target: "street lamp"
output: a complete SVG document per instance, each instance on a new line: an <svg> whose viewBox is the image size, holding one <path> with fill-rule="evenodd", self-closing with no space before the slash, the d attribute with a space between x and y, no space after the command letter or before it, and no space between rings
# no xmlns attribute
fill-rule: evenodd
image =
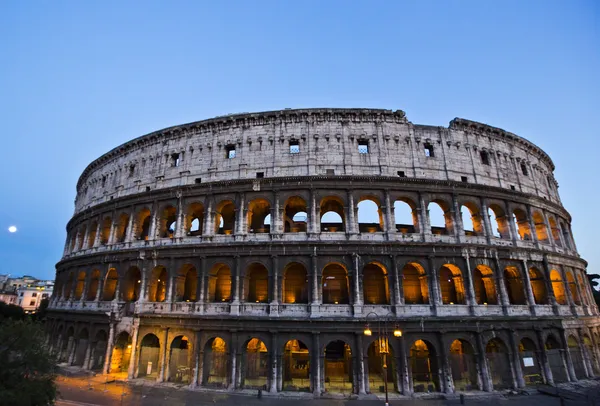
<svg viewBox="0 0 600 406"><path fill-rule="evenodd" d="M365 336L372 336L372 331L369 324L369 316L372 315L376 316L379 352L382 356L382 366L384 378L385 406L389 406L387 376L387 354L389 354L388 325L388 321L385 317L383 321L375 312L371 312L366 315L366 324L363 332ZM396 337L401 337L402 333L397 322L394 327L393 334Z"/></svg>

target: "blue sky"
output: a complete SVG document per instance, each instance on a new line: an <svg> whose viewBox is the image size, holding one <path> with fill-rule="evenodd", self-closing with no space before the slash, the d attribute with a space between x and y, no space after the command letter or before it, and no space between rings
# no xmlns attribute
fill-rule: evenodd
<svg viewBox="0 0 600 406"><path fill-rule="evenodd" d="M0 2L0 111L2 138L0 220L0 273L52 277L64 245L66 223L72 214L77 178L88 163L110 149L130 139L163 127L229 113L305 107L369 107L405 110L413 123L445 126L456 116L494 125L526 137L548 152L555 163L562 201L573 217L573 231L581 255L589 261L589 272L600 272L600 251L596 246L600 192L598 177L600 90L600 3L593 1L338 1L279 1L154 1ZM20 228L14 235L6 231L11 223Z"/></svg>

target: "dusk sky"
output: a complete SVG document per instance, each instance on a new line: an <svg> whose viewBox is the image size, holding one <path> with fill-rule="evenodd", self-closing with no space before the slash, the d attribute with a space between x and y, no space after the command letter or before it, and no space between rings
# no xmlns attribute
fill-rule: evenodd
<svg viewBox="0 0 600 406"><path fill-rule="evenodd" d="M404 110L412 123L445 126L456 116L493 125L527 138L552 156L562 202L573 218L573 230L578 250L589 263L588 273L600 273L600 250L596 244L599 232L600 170L600 1L585 1L321 1L26 1L0 1L0 112L2 135L0 222L0 274L25 275L54 279L55 265L62 255L66 234L65 227L74 210L75 187L79 175L90 162L112 148L131 139L165 127L231 113L307 107L366 107ZM7 231L12 224L19 228L15 234Z"/></svg>

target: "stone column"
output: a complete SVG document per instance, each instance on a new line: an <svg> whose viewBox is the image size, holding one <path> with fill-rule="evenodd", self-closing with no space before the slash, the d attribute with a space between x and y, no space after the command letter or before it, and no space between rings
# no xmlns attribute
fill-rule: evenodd
<svg viewBox="0 0 600 406"><path fill-rule="evenodd" d="M130 356L130 360L128 370L128 379L132 379L137 377L137 356L141 348L137 348L141 345L138 343L139 333L139 326L135 324L132 327L132 350Z"/></svg>
<svg viewBox="0 0 600 406"><path fill-rule="evenodd" d="M484 392L485 391L490 392L493 390L493 386L492 381L489 370L489 367L486 355L485 346L483 342L483 338L479 332L475 334L477 350L480 356L481 374L481 379Z"/></svg>
<svg viewBox="0 0 600 406"><path fill-rule="evenodd" d="M457 195L453 194L452 197L452 208L453 216L454 234L459 242L463 242L466 241L466 235L462 218L462 212L461 207L458 203ZM444 217L448 214L445 212Z"/></svg>
<svg viewBox="0 0 600 406"><path fill-rule="evenodd" d="M360 272L361 263L360 258L358 254L354 253L353 256L353 273L354 291L353 312L355 317L361 317L362 313L363 301L362 276L362 272Z"/></svg>
<svg viewBox="0 0 600 406"><path fill-rule="evenodd" d="M515 386L518 388L524 388L526 385L523 375L521 364L519 348L518 341L515 330L509 330L509 338L510 352L512 355L511 359L514 366L514 370Z"/></svg>
<svg viewBox="0 0 600 406"><path fill-rule="evenodd" d="M277 393L278 371L278 352L277 333L272 333L272 344L270 353L271 367L270 383L269 388L269 392L273 393Z"/></svg>
<svg viewBox="0 0 600 406"><path fill-rule="evenodd" d="M128 220L127 231L127 233L125 237L125 242L132 242L134 239L134 222L135 212L132 207Z"/></svg>
<svg viewBox="0 0 600 406"><path fill-rule="evenodd" d="M389 190L387 188L385 191L385 205L386 231L389 240L394 238L393 237L397 232L395 224L395 210L394 206L391 202Z"/></svg>
<svg viewBox="0 0 600 406"><path fill-rule="evenodd" d="M246 223L245 219L247 214L247 210L245 200L245 193L241 193L239 196L239 206L236 210L236 228L238 230L233 233L240 235L245 235L247 231L245 224Z"/></svg>
<svg viewBox="0 0 600 406"><path fill-rule="evenodd" d="M365 369L365 361L364 363L366 357L364 353L362 332L355 332L356 341L355 339L357 351L358 372L358 392L360 396L366 394L366 386L365 382L366 378Z"/></svg>
<svg viewBox="0 0 600 406"><path fill-rule="evenodd" d="M531 314L535 316L535 307L536 301L532 289L531 282L529 274L529 269L528 264L526 260L522 260L523 268L523 280L525 292L527 301L530 307Z"/></svg>
<svg viewBox="0 0 600 406"><path fill-rule="evenodd" d="M202 233L203 237L210 237L214 235L214 227L213 220L215 216L214 207L214 203L212 198L209 194L206 199L207 205L205 212L203 228Z"/></svg>
<svg viewBox="0 0 600 406"><path fill-rule="evenodd" d="M547 294L549 299L549 301L553 308L554 314L559 315L559 311L558 306L551 281L550 274L550 269L548 261L546 255L543 255L543 271Z"/></svg>
<svg viewBox="0 0 600 406"><path fill-rule="evenodd" d="M278 314L280 297L279 299L279 286L280 284L278 276L279 270L278 259L277 255L271 255L272 265L272 279L271 284L272 288L271 289L272 293L271 298L271 302L269 308L269 314L272 316L277 316Z"/></svg>
<svg viewBox="0 0 600 406"><path fill-rule="evenodd" d="M91 369L91 361L93 349L97 344L96 342L92 343L91 340L88 340L84 357L84 361L82 367L83 369L87 370Z"/></svg>
<svg viewBox="0 0 600 406"><path fill-rule="evenodd" d="M158 213L158 206L156 201L153 202L153 203L151 215L151 219L148 236L148 240L152 240L156 239L157 230L157 223L159 214Z"/></svg>
<svg viewBox="0 0 600 406"><path fill-rule="evenodd" d="M102 222L102 218L100 217L97 224L95 237L93 243L93 247L98 247L100 243L101 230Z"/></svg>
<svg viewBox="0 0 600 406"><path fill-rule="evenodd" d="M148 264L147 261L143 261L140 267L141 273L140 293L137 302L140 303L144 303L148 298L148 275L149 273L147 268Z"/></svg>
<svg viewBox="0 0 600 406"><path fill-rule="evenodd" d="M204 305L206 301L206 283L208 276L208 271L206 265L206 257L201 255L200 260L200 268L197 277L197 290L196 295L197 301L200 305L199 304L200 313L204 313Z"/></svg>
<svg viewBox="0 0 600 406"><path fill-rule="evenodd" d="M160 369L159 374L157 380L159 382L164 382L165 380L166 371L168 367L168 355L169 351L168 342L168 336L169 328L167 327L164 331L162 349L160 363ZM167 378L168 380L168 375Z"/></svg>
<svg viewBox="0 0 600 406"><path fill-rule="evenodd" d="M347 208L346 229L346 234L357 234L357 220L355 216L355 208L354 199L353 195L352 190L347 190L347 197L348 201L347 205L348 209Z"/></svg>
<svg viewBox="0 0 600 406"><path fill-rule="evenodd" d="M321 383L322 379L321 360L321 356L322 352L320 348L320 338L318 332L313 332L312 335L313 339L311 355L312 374L311 374L313 393L316 397L321 395L322 387Z"/></svg>
<svg viewBox="0 0 600 406"><path fill-rule="evenodd" d="M467 294L466 297L466 302L470 307L471 313L474 314L474 311L473 307L477 305L474 287L471 267L469 254L467 250L463 250L463 258L465 265L464 270L465 268L465 274L466 284L465 289Z"/></svg>
<svg viewBox="0 0 600 406"><path fill-rule="evenodd" d="M316 202L316 198L314 189L310 189L310 206L308 216L308 230L309 236L312 232L312 234L316 234L320 233L320 229L317 212Z"/></svg>
<svg viewBox="0 0 600 406"><path fill-rule="evenodd" d="M429 211L421 194L419 194L419 200L420 208L417 209L417 215L420 220L419 224L421 236L422 241L431 241L431 228L429 216Z"/></svg>
<svg viewBox="0 0 600 406"><path fill-rule="evenodd" d="M237 342L236 338L234 334L232 334L231 347L230 353L231 367L231 373L229 385L228 389L232 390L238 387L238 381L237 376L238 378L237 349Z"/></svg>
<svg viewBox="0 0 600 406"><path fill-rule="evenodd" d="M241 263L240 265L241 260L239 255L234 255L235 262L235 266L233 278L233 299L230 306L230 314L235 315L239 315L240 309L240 271Z"/></svg>
<svg viewBox="0 0 600 406"><path fill-rule="evenodd" d="M529 225L531 232L531 237L533 242L538 249L540 248L540 244L537 237L537 232L533 219L532 210L530 205L526 205L527 211L527 213Z"/></svg>
<svg viewBox="0 0 600 406"><path fill-rule="evenodd" d="M442 367L443 373L441 379L443 376L444 383L443 385L445 393L451 394L455 392L455 387L453 379L451 366L448 358L448 354L444 344L443 335L440 335L440 343L442 344L440 347L441 351L440 352L440 357L442 361Z"/></svg>
<svg viewBox="0 0 600 406"><path fill-rule="evenodd" d="M437 307L442 304L441 297L439 289L439 282L438 271L435 266L434 256L428 256L428 260L430 280L430 287L431 297L430 301L435 314L437 315Z"/></svg>
<svg viewBox="0 0 600 406"><path fill-rule="evenodd" d="M400 337L400 349L399 353L401 373L402 378L401 383L402 381L402 394L409 397L412 393L412 388L410 383L412 382L411 377L409 371L409 365L407 356L407 352L406 343L404 335Z"/></svg>
<svg viewBox="0 0 600 406"><path fill-rule="evenodd" d="M108 374L110 371L110 366L112 357L112 353L114 345L115 326L113 322L109 320L109 334L108 338L106 351L103 368L103 374ZM111 318L112 320L112 315Z"/></svg>
<svg viewBox="0 0 600 406"><path fill-rule="evenodd" d="M69 337L69 342L67 350L67 364L72 366L75 358L76 350L78 344L78 340L77 339L76 341L74 336L70 336L72 337Z"/></svg>
<svg viewBox="0 0 600 406"><path fill-rule="evenodd" d="M542 349L538 352L540 356L540 362L542 367L542 371L545 377L546 381L545 383L549 385L554 385L553 374L549 363L548 356L542 332L540 329L536 329L535 331L538 342L538 348Z"/></svg>
<svg viewBox="0 0 600 406"><path fill-rule="evenodd" d="M194 358L195 362L194 373L192 381L190 385L191 389L202 385L203 373L203 366L204 352L201 348L201 335L200 331L196 330L195 333L196 337L196 341L194 347Z"/></svg>
<svg viewBox="0 0 600 406"><path fill-rule="evenodd" d="M561 330L560 337L561 344L563 348L564 359L566 366L566 370L570 381L577 381L578 379L575 372L573 363L571 355L569 350L568 343L565 330Z"/></svg>
<svg viewBox="0 0 600 406"><path fill-rule="evenodd" d="M491 241L494 237L493 229L493 225L491 223L487 204L485 200L486 199L481 198L481 216L483 220L484 227L484 231L488 244L491 244Z"/></svg>
<svg viewBox="0 0 600 406"><path fill-rule="evenodd" d="M176 226L176 230L174 230L174 238L181 238L185 236L184 214L182 196L181 191L177 191L178 202L177 215Z"/></svg>
<svg viewBox="0 0 600 406"><path fill-rule="evenodd" d="M320 297L320 282L316 251L316 247L314 251L311 255L311 300L310 311L311 317L318 316L319 312L319 307L321 302Z"/></svg>
<svg viewBox="0 0 600 406"><path fill-rule="evenodd" d="M400 313L400 307L404 304L401 292L403 291L403 283L402 279L399 274L398 268L397 259L395 255L390 255L390 258L392 267L391 274L392 278L393 294L393 303L395 306L395 313L398 314Z"/></svg>
<svg viewBox="0 0 600 406"><path fill-rule="evenodd" d="M504 278L504 270L501 266L500 260L499 259L497 253L494 254L495 270L495 282L498 289L500 302L503 308L503 312L505 315L508 314L508 308L510 305L510 303L508 295Z"/></svg>
<svg viewBox="0 0 600 406"><path fill-rule="evenodd" d="M284 230L282 212L280 202L280 195L278 191L273 194L274 198L274 207L272 210L271 224L271 228L270 233L273 234L282 234Z"/></svg>

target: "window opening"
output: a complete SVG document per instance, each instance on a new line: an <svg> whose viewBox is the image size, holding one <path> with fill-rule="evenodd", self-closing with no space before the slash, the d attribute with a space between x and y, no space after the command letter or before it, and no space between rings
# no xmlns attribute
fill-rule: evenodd
<svg viewBox="0 0 600 406"><path fill-rule="evenodd" d="M480 154L482 163L485 165L490 165L489 156L487 152L485 151L481 151Z"/></svg>
<svg viewBox="0 0 600 406"><path fill-rule="evenodd" d="M202 182L201 178L196 178L195 181L196 184L200 184Z"/></svg>
<svg viewBox="0 0 600 406"><path fill-rule="evenodd" d="M135 165L131 165L129 168L129 176L130 178L134 176L135 172Z"/></svg>
<svg viewBox="0 0 600 406"><path fill-rule="evenodd" d="M514 185L510 185L511 190L514 190L512 191L516 190Z"/></svg>
<svg viewBox="0 0 600 406"><path fill-rule="evenodd" d="M289 153L292 154L297 154L300 152L299 143L297 140L291 140L289 144Z"/></svg>
<svg viewBox="0 0 600 406"><path fill-rule="evenodd" d="M102 187L105 187L106 180L106 176L103 176L102 179Z"/></svg>
<svg viewBox="0 0 600 406"><path fill-rule="evenodd" d="M528 171L527 167L525 163L521 163L521 169L524 176L528 176Z"/></svg>
<svg viewBox="0 0 600 406"><path fill-rule="evenodd" d="M331 175L335 175L335 170L333 169L326 169L326 175L333 176Z"/></svg>
<svg viewBox="0 0 600 406"><path fill-rule="evenodd" d="M148 185L146 188L146 192L149 192L151 189Z"/></svg>
<svg viewBox="0 0 600 406"><path fill-rule="evenodd" d="M432 144L426 143L424 146L424 152L426 157L434 157L434 148Z"/></svg>
<svg viewBox="0 0 600 406"><path fill-rule="evenodd" d="M264 178L264 172L256 172L256 178Z"/></svg>
<svg viewBox="0 0 600 406"><path fill-rule="evenodd" d="M403 171L398 171L397 173L399 177L406 177L405 172Z"/></svg>
<svg viewBox="0 0 600 406"><path fill-rule="evenodd" d="M369 153L369 149L368 142L367 140L359 140L358 143L358 150L359 154L367 154Z"/></svg>
<svg viewBox="0 0 600 406"><path fill-rule="evenodd" d="M178 167L180 164L180 155L179 153L175 153L171 155L171 161L172 159L171 166L174 167Z"/></svg>
<svg viewBox="0 0 600 406"><path fill-rule="evenodd" d="M468 177L464 176L461 176L461 182L466 182L464 183L468 182Z"/></svg>
<svg viewBox="0 0 600 406"><path fill-rule="evenodd" d="M236 157L236 150L235 145L230 145L226 146L226 158L228 159L232 159Z"/></svg>

